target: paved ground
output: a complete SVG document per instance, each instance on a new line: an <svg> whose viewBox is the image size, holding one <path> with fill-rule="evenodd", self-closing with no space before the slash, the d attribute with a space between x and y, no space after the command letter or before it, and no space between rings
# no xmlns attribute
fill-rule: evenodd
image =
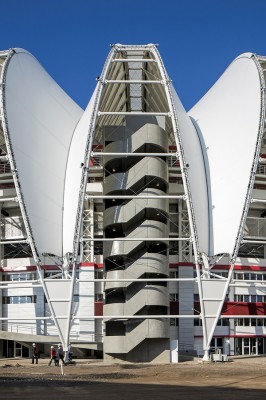
<svg viewBox="0 0 266 400"><path fill-rule="evenodd" d="M20 359L0 359L0 400L7 400L17 399L52 400L61 398L79 400L119 399L123 397L127 400L137 400L160 399L168 400L177 399L218 400L222 399L229 400L254 400L266 398L266 358L255 358L236 358L226 363L203 363L199 360L169 365L126 364L122 365L111 365L105 364L101 361L85 360L77 360L76 365L67 366L63 368L51 366L47 367L48 359L40 359L38 365L31 365L30 360Z"/></svg>

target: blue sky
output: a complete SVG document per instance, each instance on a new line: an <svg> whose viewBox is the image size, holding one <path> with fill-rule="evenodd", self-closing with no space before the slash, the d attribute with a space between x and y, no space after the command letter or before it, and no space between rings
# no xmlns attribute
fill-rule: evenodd
<svg viewBox="0 0 266 400"><path fill-rule="evenodd" d="M173 82L177 92L186 109L190 109L214 83L233 59L243 52L249 51L266 56L266 0L101 0L0 0L1 21L0 26L0 49L4 50L13 47L21 47L32 53L59 84L81 107L85 108L95 86L95 78L100 74L106 57L110 49L109 43L137 44L157 43L168 73Z"/></svg>

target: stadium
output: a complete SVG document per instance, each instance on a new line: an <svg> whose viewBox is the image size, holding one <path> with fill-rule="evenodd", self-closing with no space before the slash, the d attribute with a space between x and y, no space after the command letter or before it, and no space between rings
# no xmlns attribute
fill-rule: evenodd
<svg viewBox="0 0 266 400"><path fill-rule="evenodd" d="M265 224L266 204L265 76L266 57L245 53L236 58L205 96L188 112L184 109L168 75L156 45L128 45L114 44L111 48L85 112L64 92L31 54L22 49L12 49L0 52L0 100L1 104L0 147L1 266L0 353L3 357L30 357L32 341L38 343L43 354L48 355L51 344L61 342L66 351L69 341L78 355L88 357L103 357L106 362L131 362L176 363L181 355L199 355L205 360L239 354L264 354L266 350L266 228Z"/></svg>

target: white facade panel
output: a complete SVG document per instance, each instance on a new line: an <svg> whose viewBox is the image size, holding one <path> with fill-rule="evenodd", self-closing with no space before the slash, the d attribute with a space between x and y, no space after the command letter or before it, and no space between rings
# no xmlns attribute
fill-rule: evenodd
<svg viewBox="0 0 266 400"><path fill-rule="evenodd" d="M32 55L20 50L13 55L7 68L5 88L6 110L7 121L11 143L25 205L36 245L39 253L46 252L62 256L63 211L63 203L65 179L65 173L72 136L76 125L82 114L82 110L78 107L47 73Z"/></svg>
<svg viewBox="0 0 266 400"><path fill-rule="evenodd" d="M79 324L79 331L80 337L86 337L90 341L94 341L95 327L95 319L85 319L95 314L95 290L93 282L79 282L79 312L78 317L80 317ZM90 267L81 267L79 275L80 280L89 280L94 279L94 268Z"/></svg>
<svg viewBox="0 0 266 400"><path fill-rule="evenodd" d="M204 141L203 147L208 157L208 195L210 199L213 224L213 246L210 250L209 255L224 253L232 254L237 236L246 197L259 129L261 110L261 91L259 75L256 65L250 54L244 54L235 60L211 89L189 112L198 128L199 133ZM196 181L191 181L192 197L196 198L201 189ZM195 177L198 171L194 170ZM195 215L198 209L195 207ZM203 249L201 242L201 250Z"/></svg>
<svg viewBox="0 0 266 400"><path fill-rule="evenodd" d="M192 294L193 293L194 283L192 280L187 282L182 282L182 285L179 285L179 315L194 315L194 298ZM179 318L179 325L178 329L179 333L179 350L184 351L193 349L194 335L194 318ZM186 267L179 266L179 278L193 278L193 267Z"/></svg>

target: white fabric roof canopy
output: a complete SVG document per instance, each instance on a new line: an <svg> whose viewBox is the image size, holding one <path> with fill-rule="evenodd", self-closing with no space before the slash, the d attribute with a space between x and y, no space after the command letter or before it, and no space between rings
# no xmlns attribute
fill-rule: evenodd
<svg viewBox="0 0 266 400"><path fill-rule="evenodd" d="M18 48L11 59L7 69L5 88L6 112L10 139L26 209L37 250L40 254L48 252L59 256L63 256L63 208L65 184L65 177L69 151L74 130L82 114L82 110L57 84L47 73L31 54ZM80 171L78 166L76 173L72 174L72 179L80 181ZM76 216L73 210L67 218L75 220ZM72 196L77 197L78 191L72 192ZM64 250L72 251L72 242L71 247ZM66 232L70 234L73 239L73 232Z"/></svg>

